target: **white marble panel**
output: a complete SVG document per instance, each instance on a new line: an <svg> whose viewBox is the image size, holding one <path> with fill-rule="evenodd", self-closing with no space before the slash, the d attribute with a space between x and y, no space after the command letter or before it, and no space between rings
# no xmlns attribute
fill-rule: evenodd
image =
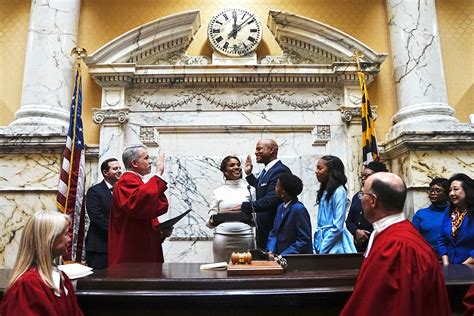
<svg viewBox="0 0 474 316"><path fill-rule="evenodd" d="M0 195L0 227L2 227L0 235L0 268L12 268L16 257L21 235L21 230L24 226L31 215L40 210L56 210L55 201L56 197L56 193L27 193L15 194L9 193Z"/></svg>
<svg viewBox="0 0 474 316"><path fill-rule="evenodd" d="M58 172L60 164L59 162L60 156L53 154L24 154L22 155L13 154L9 155L0 155L0 190L56 190L58 183Z"/></svg>

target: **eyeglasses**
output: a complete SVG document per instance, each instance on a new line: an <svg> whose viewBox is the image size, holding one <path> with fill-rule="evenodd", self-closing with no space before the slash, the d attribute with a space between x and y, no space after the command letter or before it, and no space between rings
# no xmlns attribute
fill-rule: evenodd
<svg viewBox="0 0 474 316"><path fill-rule="evenodd" d="M433 193L438 194L445 192L444 190L437 188L431 188L427 190L428 195L429 194Z"/></svg>
<svg viewBox="0 0 474 316"><path fill-rule="evenodd" d="M373 193L366 193L361 191L359 192L358 193L358 198L361 199L362 199L364 195L371 195L375 196L375 194Z"/></svg>

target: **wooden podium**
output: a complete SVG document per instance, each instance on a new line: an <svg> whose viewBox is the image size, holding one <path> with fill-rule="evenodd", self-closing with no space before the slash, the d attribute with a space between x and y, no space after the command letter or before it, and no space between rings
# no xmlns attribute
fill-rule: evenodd
<svg viewBox="0 0 474 316"><path fill-rule="evenodd" d="M264 261L256 260L248 264L234 264L231 262L229 262L227 270L227 275L230 276L253 275L277 275L283 273L283 268L275 261Z"/></svg>

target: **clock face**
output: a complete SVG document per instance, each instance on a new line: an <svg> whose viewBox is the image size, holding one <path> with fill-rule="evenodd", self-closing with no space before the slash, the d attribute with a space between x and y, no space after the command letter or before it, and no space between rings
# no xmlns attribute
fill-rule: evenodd
<svg viewBox="0 0 474 316"><path fill-rule="evenodd" d="M261 25L257 18L254 14L242 9L226 9L214 16L209 23L208 28L208 38L213 48L223 54L234 57L243 56L255 50L262 39L262 30Z"/></svg>

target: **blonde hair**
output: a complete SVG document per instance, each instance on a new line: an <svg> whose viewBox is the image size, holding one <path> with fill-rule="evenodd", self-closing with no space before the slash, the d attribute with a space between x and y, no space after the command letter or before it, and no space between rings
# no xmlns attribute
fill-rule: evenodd
<svg viewBox="0 0 474 316"><path fill-rule="evenodd" d="M71 223L70 218L65 214L55 211L38 211L28 221L23 230L18 253L10 280L7 286L7 289L30 268L35 267L43 280L49 287L53 289L55 293L60 293L60 289L56 288L52 279L53 253L53 246L56 239Z"/></svg>

